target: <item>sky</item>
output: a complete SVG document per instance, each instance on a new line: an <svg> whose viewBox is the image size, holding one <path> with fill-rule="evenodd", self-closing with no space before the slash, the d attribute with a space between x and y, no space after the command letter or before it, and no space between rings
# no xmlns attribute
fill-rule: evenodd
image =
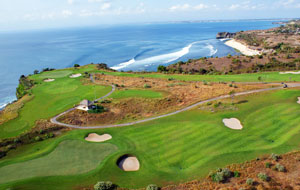
<svg viewBox="0 0 300 190"><path fill-rule="evenodd" d="M23 30L53 28L74 27L101 25L157 22L180 21L216 20L244 19L286 18L300 18L300 0L230 0L137 0L0 0L0 31L11 30Z"/></svg>

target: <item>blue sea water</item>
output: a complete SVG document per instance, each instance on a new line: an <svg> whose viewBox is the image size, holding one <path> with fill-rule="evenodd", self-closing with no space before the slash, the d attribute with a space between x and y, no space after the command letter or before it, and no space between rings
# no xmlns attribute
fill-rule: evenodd
<svg viewBox="0 0 300 190"><path fill-rule="evenodd" d="M20 75L25 74L31 74L36 69L40 70L47 67L59 69L72 66L76 63L82 65L101 62L106 63L112 68L125 71L132 70L140 71L144 70L151 71L155 71L158 65L167 65L182 60L184 61L191 58L199 58L205 56L224 56L229 53L233 54L237 54L233 49L224 45L224 42L215 39L216 34L222 31L235 32L243 30L264 29L275 27L270 19L266 21L258 20L243 21L184 23L148 24L129 25L123 26L99 27L64 29L55 29L44 31L33 31L4 33L0 33L0 109L10 102L16 99L15 92Z"/></svg>

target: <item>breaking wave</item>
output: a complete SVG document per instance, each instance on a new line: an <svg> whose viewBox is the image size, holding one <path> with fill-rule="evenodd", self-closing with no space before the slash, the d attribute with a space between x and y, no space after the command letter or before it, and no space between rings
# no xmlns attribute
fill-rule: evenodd
<svg viewBox="0 0 300 190"><path fill-rule="evenodd" d="M209 44L208 43L207 47L210 51L210 55L208 56L212 56L218 52L218 50L213 48L215 47L213 46Z"/></svg>
<svg viewBox="0 0 300 190"><path fill-rule="evenodd" d="M119 70L133 64L138 65L145 65L153 63L157 63L159 62L163 64L165 64L176 60L189 53L190 49L194 44L198 43L200 42L194 42L176 52L170 53L154 56L140 60L136 60L136 58L145 52L140 53L134 58L125 62L119 64L111 68L115 70ZM149 51L148 49L147 51Z"/></svg>

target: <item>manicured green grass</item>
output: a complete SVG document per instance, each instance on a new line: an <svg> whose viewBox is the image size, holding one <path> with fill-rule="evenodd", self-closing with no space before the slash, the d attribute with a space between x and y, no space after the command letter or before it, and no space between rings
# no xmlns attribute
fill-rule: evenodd
<svg viewBox="0 0 300 190"><path fill-rule="evenodd" d="M136 97L141 98L161 98L162 96L162 92L159 92L151 90L145 90L135 89L131 89L129 90L120 90L113 93L110 97L111 98L119 99L126 98L132 98Z"/></svg>
<svg viewBox="0 0 300 190"><path fill-rule="evenodd" d="M0 168L0 183L20 180L33 177L69 175L86 173L96 168L105 157L117 150L117 146L110 144L88 143L86 142L75 140L62 141L54 151L49 154L45 156L40 158L19 163L10 165Z"/></svg>
<svg viewBox="0 0 300 190"><path fill-rule="evenodd" d="M300 95L299 88L275 91L240 97L236 97L236 101L245 100L249 102L237 105L238 111L223 110L212 113L213 112L196 109L165 118L137 125L127 127L92 130L78 130L72 131L61 137L32 145L12 152L5 159L0 162L0 167L10 164L24 162L28 160L45 158L45 152L56 150L57 141L72 139L82 140L88 132L109 133L113 137L110 143L118 146L118 151L110 156L94 170L83 174L68 176L60 176L33 178L17 182L0 185L0 188L15 187L19 189L26 189L31 190L40 189L41 185L45 189L71 189L75 187L92 185L101 180L110 180L122 187L132 187L136 188L143 187L151 183L162 185L170 183L177 183L206 176L210 170L232 163L242 162L269 153L283 153L299 149L300 139L300 105L295 102ZM124 154L132 154L137 156L142 166L138 172L124 172L116 166L117 159ZM222 118L238 118L244 126L243 130L237 131L227 128L223 125ZM39 151L33 152L34 147L39 147Z"/></svg>
<svg viewBox="0 0 300 190"><path fill-rule="evenodd" d="M150 73L142 74L115 72L108 72L102 71L100 72L106 74L118 76L137 77L159 78L170 79L168 78L173 78L178 80L193 81L205 81L203 80L210 82L221 82L219 81L229 82L233 81L238 82L260 82L257 77L261 77L263 82L281 82L296 81L300 81L300 75L288 74L279 74L279 72L270 72L254 73L248 74L226 75L194 75L172 74Z"/></svg>
<svg viewBox="0 0 300 190"><path fill-rule="evenodd" d="M15 119L9 121L0 126L0 139L10 137L16 136L25 131L33 127L36 121L40 119L48 119L72 107L76 104L78 104L81 100L86 99L92 100L96 97L100 97L106 94L111 90L110 86L106 87L98 85L83 85L81 81L82 77L78 78L70 79L69 74L73 72L66 69L66 73L63 69L63 71L59 71L45 72L41 74L32 76L32 80L38 81L38 83L31 91L34 97L31 101L27 102L24 106L19 112L19 116ZM45 75L48 77L56 78L55 81L47 83L42 81Z"/></svg>

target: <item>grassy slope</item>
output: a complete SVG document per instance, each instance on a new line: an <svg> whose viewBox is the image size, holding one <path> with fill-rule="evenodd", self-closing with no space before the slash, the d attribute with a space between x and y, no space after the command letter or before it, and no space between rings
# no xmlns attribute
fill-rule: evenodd
<svg viewBox="0 0 300 190"><path fill-rule="evenodd" d="M266 82L275 82L300 81L300 75L288 74L279 74L279 72L275 72L253 73L249 74L227 75L193 75L171 74L152 73L140 74L129 73L115 72L109 72L101 71L104 73L111 75L119 76L138 77L160 78L166 78L164 79L173 78L178 80L195 81L200 81L207 80L205 81L217 82L222 81L229 82L233 81L238 82L259 82L257 77L262 77L263 81Z"/></svg>
<svg viewBox="0 0 300 190"><path fill-rule="evenodd" d="M83 99L88 99L92 100L96 97L100 97L108 93L111 89L111 87L107 87L95 85L82 85L81 78L71 79L68 77L71 73L82 72L90 69L90 67L84 68L80 70L75 70L70 69L59 71L47 72L37 75L32 76L31 78L41 84L36 85L32 90L32 93L34 97L31 101L27 102L24 106L19 112L19 116L15 119L0 125L0 138L5 138L15 136L29 129L34 126L35 121L39 119L47 119L56 115L70 108L75 104L79 103ZM46 78L53 78L57 79L53 82L47 83L42 81Z"/></svg>
<svg viewBox="0 0 300 190"><path fill-rule="evenodd" d="M119 99L126 98L136 97L143 98L160 98L162 97L162 93L160 92L149 90L129 89L131 90L122 90L114 92L110 97L111 98Z"/></svg>
<svg viewBox="0 0 300 190"><path fill-rule="evenodd" d="M248 103L238 105L239 111L221 111L213 113L196 109L173 116L138 125L123 128L90 130L80 130L72 131L62 137L31 145L11 153L7 158L0 162L0 166L40 157L53 150L62 139L83 139L88 132L109 133L113 136L111 143L119 147L119 151L111 156L100 166L95 170L85 174L61 177L33 178L13 184L0 185L0 188L15 186L21 189L39 189L42 185L44 189L70 189L75 186L94 184L97 180L110 180L123 187L142 187L150 183L165 184L172 182L178 182L205 176L211 169L235 162L240 162L254 158L260 155L273 152L281 153L299 149L300 137L298 133L300 129L300 105L295 102L300 94L299 90L290 89L245 97L239 97L240 100L247 99ZM126 153L136 154L141 163L141 171L125 173L116 167L115 163L119 156ZM226 117L238 117L245 127L242 131L234 131L223 126L222 121ZM55 170L57 166L53 165L51 169ZM39 146L39 150L32 149Z"/></svg>
<svg viewBox="0 0 300 190"><path fill-rule="evenodd" d="M103 159L110 154L117 150L117 147L111 144L105 144L89 143L76 140L69 140L61 142L58 146L54 151L47 155L43 157L36 159L27 161L16 164L10 165L0 168L0 183L19 180L29 178L41 176L66 175L71 175L75 173L82 174L80 173L85 173L96 168Z"/></svg>

